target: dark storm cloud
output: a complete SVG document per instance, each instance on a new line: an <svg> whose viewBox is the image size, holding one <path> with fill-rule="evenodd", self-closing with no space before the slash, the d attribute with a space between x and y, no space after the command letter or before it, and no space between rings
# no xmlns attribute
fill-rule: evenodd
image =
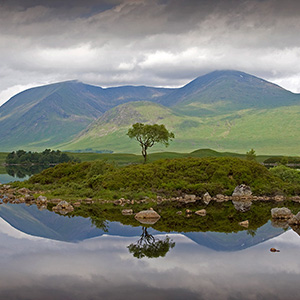
<svg viewBox="0 0 300 300"><path fill-rule="evenodd" d="M104 1L90 0L60 1L14 0L12 1L0 1L0 54L2 58L0 65L0 102L6 100L2 98L24 87L69 79L77 79L90 83L105 86L125 84L141 84L163 86L176 86L184 84L195 77L216 69L236 69L269 79L300 92L300 67L299 63L300 53L299 24L300 2L295 0L280 1L276 0L213 0L108 0Z"/></svg>

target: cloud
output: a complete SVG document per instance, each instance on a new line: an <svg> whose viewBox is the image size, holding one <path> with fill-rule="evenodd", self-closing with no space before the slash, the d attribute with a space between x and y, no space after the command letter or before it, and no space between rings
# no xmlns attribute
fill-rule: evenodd
<svg viewBox="0 0 300 300"><path fill-rule="evenodd" d="M233 0L229 1L213 0L183 0L115 0L99 1L93 0L79 1L45 1L23 0L5 1L1 0L0 5L0 53L1 57L0 68L0 94L2 103L15 86L28 86L33 83L42 84L69 79L75 79L103 86L113 86L125 84L167 86L180 86L200 75L218 69L237 69L279 83L296 92L300 92L299 79L300 67L299 63L300 43L298 36L300 29L299 13L300 9L299 1L293 0L282 1L276 0L253 1Z"/></svg>

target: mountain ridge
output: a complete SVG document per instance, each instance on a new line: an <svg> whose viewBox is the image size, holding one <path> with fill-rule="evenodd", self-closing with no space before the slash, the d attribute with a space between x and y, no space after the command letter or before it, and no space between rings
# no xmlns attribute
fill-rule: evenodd
<svg viewBox="0 0 300 300"><path fill-rule="evenodd" d="M243 72L232 70L218 70L199 77L179 88L168 89L144 86L124 86L104 88L86 84L72 80L29 89L16 95L0 107L0 135L1 151L9 151L21 148L28 150L41 150L47 147L55 148L65 145L69 149L75 148L67 146L73 143L80 145L76 140L80 140L92 127L100 132L103 128L97 127L103 120L102 116L111 118L112 114L116 114L113 123L107 123L107 127L116 128L111 133L117 135L111 140L107 134L98 144L102 143L104 148L119 151L126 149L126 145L119 147L118 142L129 144L129 142L121 138L127 127L136 122L166 122L169 130L175 130L176 138L172 144L177 146L180 151L191 151L198 148L205 147L223 151L228 150L233 150L236 145L237 136L231 136L235 128L240 128L244 131L244 126L251 126L249 116L260 117L263 112L267 117L265 122L261 119L258 124L254 117L251 122L262 127L252 133L248 144L242 141L243 151L249 150L244 147L256 147L260 140L274 134L270 127L275 125L271 119L271 112L277 112L273 115L280 122L287 123L289 115L281 115L300 108L300 94L296 94L286 90L279 86L262 79ZM269 127L269 131L260 136L260 131ZM290 126L296 136L297 119L296 125ZM285 147L283 139L277 141ZM130 109L136 110L135 114L130 114ZM202 125L211 123L203 130ZM186 144L188 148L184 148L180 143ZM129 103L136 103L136 106L130 106ZM136 111L137 106L142 113ZM294 143L298 144L297 136ZM128 149L138 148L129 146Z"/></svg>

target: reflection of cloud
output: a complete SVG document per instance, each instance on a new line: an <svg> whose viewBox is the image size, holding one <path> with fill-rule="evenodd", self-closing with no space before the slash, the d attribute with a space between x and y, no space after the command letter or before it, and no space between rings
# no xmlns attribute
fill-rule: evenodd
<svg viewBox="0 0 300 300"><path fill-rule="evenodd" d="M300 238L295 232L289 231L273 239L242 251L230 252L214 251L199 245L182 235L178 234L168 234L177 245L164 258L136 260L128 251L127 246L131 243L135 242L138 237L121 237L104 235L77 243L68 243L39 238L33 238L25 234L18 236L15 229L10 229L8 224L2 221L0 225L1 230L0 237L1 246L0 259L1 270L0 293L1 298L34 299L58 299L90 299L94 298L117 299L121 298L140 299L142 294L144 299L181 299L185 298L194 299L268 299L272 296L276 299L293 298L293 294L297 290L300 277L300 266L297 260L300 247ZM280 248L281 253L272 253L268 250L272 247ZM157 235L157 239L165 236Z"/></svg>

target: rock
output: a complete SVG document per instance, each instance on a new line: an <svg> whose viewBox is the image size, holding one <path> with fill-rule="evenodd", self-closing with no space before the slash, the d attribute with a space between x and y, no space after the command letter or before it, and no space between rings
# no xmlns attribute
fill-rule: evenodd
<svg viewBox="0 0 300 300"><path fill-rule="evenodd" d="M242 184L240 185L235 187L234 191L232 195L233 196L239 196L237 197L244 196L251 196L252 194L251 188L248 186L244 184Z"/></svg>
<svg viewBox="0 0 300 300"><path fill-rule="evenodd" d="M249 227L249 221L248 220L244 220L246 221L239 222L239 225L244 227L247 228Z"/></svg>
<svg viewBox="0 0 300 300"><path fill-rule="evenodd" d="M122 205L122 199L117 199L119 200L115 200L114 203L113 201L114 205Z"/></svg>
<svg viewBox="0 0 300 300"><path fill-rule="evenodd" d="M292 217L288 220L288 224L291 225L300 225L300 213L299 211L296 215L292 215Z"/></svg>
<svg viewBox="0 0 300 300"><path fill-rule="evenodd" d="M140 223L145 224L153 224L157 222L160 218L160 215L156 212L153 210L143 210L145 211L141 211L135 215L135 219L139 221Z"/></svg>
<svg viewBox="0 0 300 300"><path fill-rule="evenodd" d="M197 211L196 210L195 214L201 216L206 216L206 210L204 209L202 209Z"/></svg>
<svg viewBox="0 0 300 300"><path fill-rule="evenodd" d="M18 193L23 195L28 194L32 193L31 192L29 189L25 188L21 188L17 190Z"/></svg>
<svg viewBox="0 0 300 300"><path fill-rule="evenodd" d="M78 201L72 204L74 205L72 206L76 207L80 207L81 203L81 202Z"/></svg>
<svg viewBox="0 0 300 300"><path fill-rule="evenodd" d="M202 201L203 199L203 201L207 206L209 204L212 198L208 192L206 192L203 196Z"/></svg>
<svg viewBox="0 0 300 300"><path fill-rule="evenodd" d="M48 201L52 202L50 203L56 204L60 203L62 200L58 198L55 198Z"/></svg>
<svg viewBox="0 0 300 300"><path fill-rule="evenodd" d="M133 210L131 209L123 209L122 211L122 215L132 215L133 214Z"/></svg>
<svg viewBox="0 0 300 300"><path fill-rule="evenodd" d="M186 211L186 214L192 214L192 211L188 209L186 209L185 213Z"/></svg>
<svg viewBox="0 0 300 300"><path fill-rule="evenodd" d="M250 210L252 203L251 201L239 200L232 200L232 202L236 210L240 212L246 212Z"/></svg>
<svg viewBox="0 0 300 300"><path fill-rule="evenodd" d="M34 202L35 200L34 196L27 194L24 195L25 202Z"/></svg>
<svg viewBox="0 0 300 300"><path fill-rule="evenodd" d="M285 197L281 195L276 195L274 198L275 201L277 202L281 202L285 200Z"/></svg>
<svg viewBox="0 0 300 300"><path fill-rule="evenodd" d="M289 219L293 216L290 210L291 209L289 209L285 207L281 208L272 208L271 211L272 218L277 219Z"/></svg>
<svg viewBox="0 0 300 300"><path fill-rule="evenodd" d="M178 215L182 215L182 211L177 211L176 214Z"/></svg>

